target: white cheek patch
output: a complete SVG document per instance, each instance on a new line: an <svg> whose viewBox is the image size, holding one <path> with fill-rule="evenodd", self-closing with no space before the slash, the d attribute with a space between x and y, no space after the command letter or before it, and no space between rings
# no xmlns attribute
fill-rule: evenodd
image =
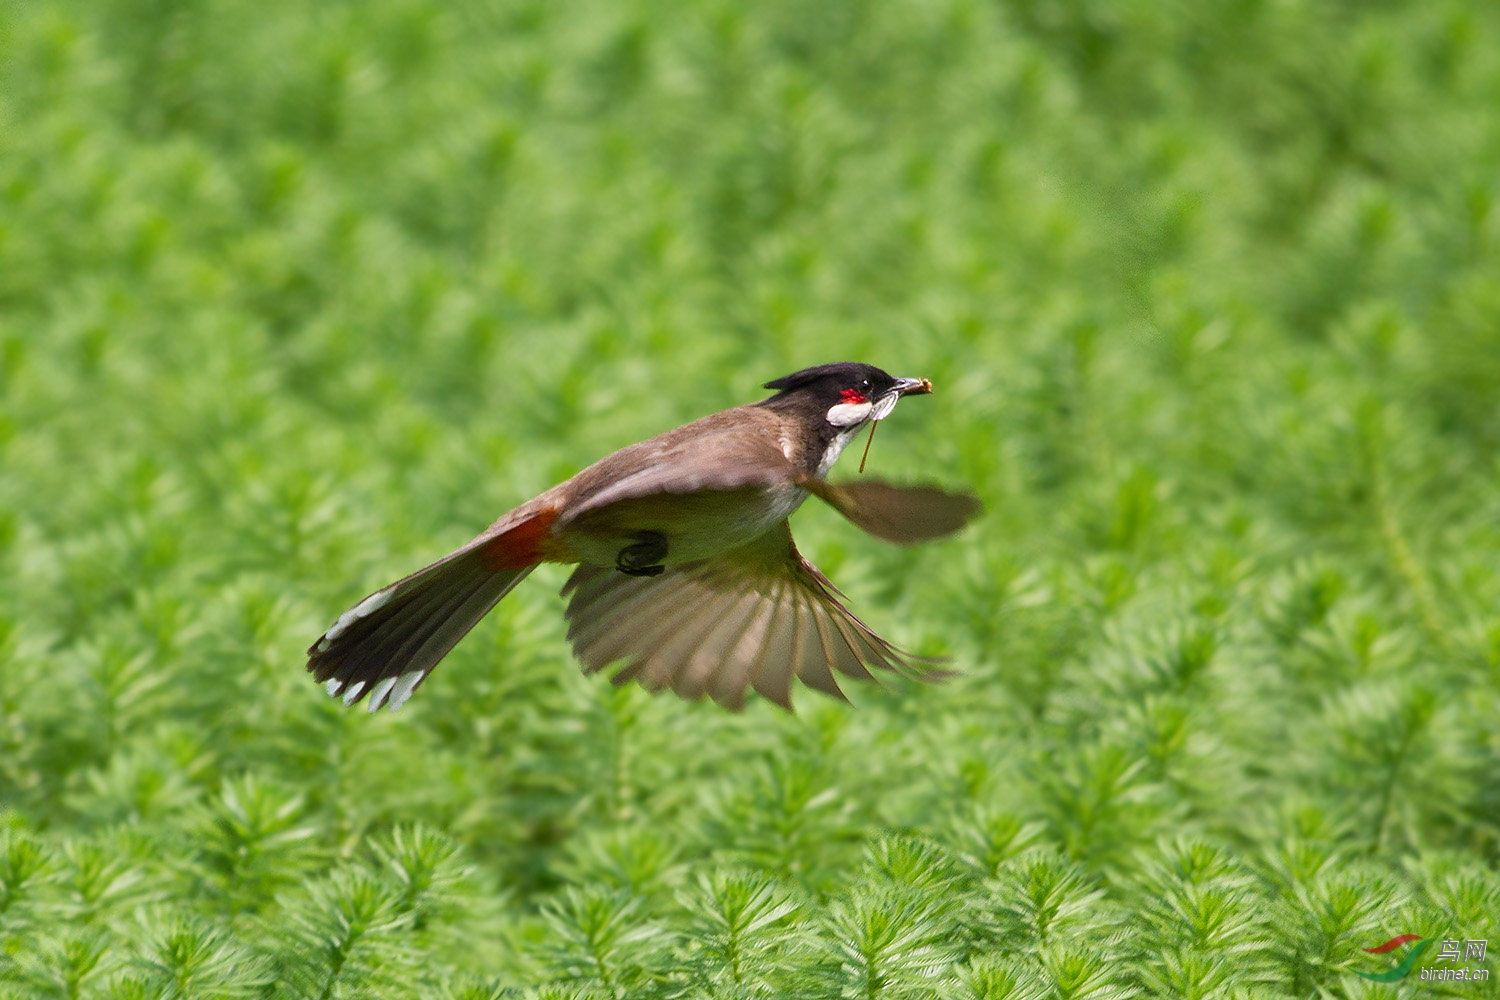
<svg viewBox="0 0 1500 1000"><path fill-rule="evenodd" d="M840 403L829 409L827 413L827 420L831 425L839 427L848 427L862 422L870 416L873 407L868 401L860 403Z"/></svg>
<svg viewBox="0 0 1500 1000"><path fill-rule="evenodd" d="M882 420L892 412L900 397L897 392L890 392L878 400L873 406L871 418L876 421Z"/></svg>

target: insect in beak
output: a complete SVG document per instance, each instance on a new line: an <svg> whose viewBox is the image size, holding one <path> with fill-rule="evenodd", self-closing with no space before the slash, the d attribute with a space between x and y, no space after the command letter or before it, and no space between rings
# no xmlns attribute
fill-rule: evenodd
<svg viewBox="0 0 1500 1000"><path fill-rule="evenodd" d="M861 474L864 472L871 444L873 440L875 429L878 424L878 420L870 420L871 429L861 459L858 472Z"/></svg>
<svg viewBox="0 0 1500 1000"><path fill-rule="evenodd" d="M927 378L897 378L893 388L875 404L871 412L870 431L858 470L861 475L864 471L877 424L892 412L896 403L902 396L910 394L931 394L933 385Z"/></svg>

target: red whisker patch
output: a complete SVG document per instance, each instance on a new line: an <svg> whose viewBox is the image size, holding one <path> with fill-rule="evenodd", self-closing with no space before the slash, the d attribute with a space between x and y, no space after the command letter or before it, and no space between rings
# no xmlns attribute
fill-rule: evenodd
<svg viewBox="0 0 1500 1000"><path fill-rule="evenodd" d="M848 404L856 404L868 402L868 397L857 390L852 388L841 390L841 398L842 402Z"/></svg>

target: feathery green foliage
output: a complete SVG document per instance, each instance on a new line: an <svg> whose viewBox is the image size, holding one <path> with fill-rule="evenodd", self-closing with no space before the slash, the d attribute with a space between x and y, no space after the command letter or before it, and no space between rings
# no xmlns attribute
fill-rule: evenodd
<svg viewBox="0 0 1500 1000"><path fill-rule="evenodd" d="M1395 935L1500 940L1500 7L1478 2L1031 0L625 3L15 0L0 11L0 997L901 998L992 1000L1498 995L1496 983L1367 982L1400 957L1360 952ZM879 475L971 485L990 513L958 539L907 552L877 543L822 509L797 514L798 540L875 627L915 651L953 658L950 683L854 689L848 707L803 691L793 717L758 702L738 716L581 677L564 642L558 571L541 570L462 643L400 715L344 711L302 672L304 647L357 597L460 544L502 512L612 449L757 394L762 381L835 358L933 378L936 395L904 403L870 458Z"/></svg>

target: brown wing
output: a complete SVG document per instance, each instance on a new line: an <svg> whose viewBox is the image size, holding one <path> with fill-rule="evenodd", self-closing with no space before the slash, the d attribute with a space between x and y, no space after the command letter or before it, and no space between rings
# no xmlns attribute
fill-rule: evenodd
<svg viewBox="0 0 1500 1000"><path fill-rule="evenodd" d="M858 527L878 538L900 544L913 544L945 536L958 530L984 510L980 501L972 495L951 493L933 485L900 486L876 480L833 484L809 478L797 484L832 506Z"/></svg>
<svg viewBox="0 0 1500 1000"><path fill-rule="evenodd" d="M600 511L619 508L620 504L671 496L759 489L789 484L798 473L778 444L780 427L775 415L757 407L741 407L708 416L685 426L615 452L579 473L566 484L567 495L560 526L591 520Z"/></svg>
<svg viewBox="0 0 1500 1000"><path fill-rule="evenodd" d="M612 680L619 685L634 679L652 691L668 689L692 701L707 695L728 709L742 708L748 687L789 710L791 679L797 675L809 686L842 700L833 672L861 680L872 679L869 668L889 670L928 680L947 675L929 666L933 661L902 652L875 634L846 609L825 577L798 553L785 523L750 544L708 560L674 566L656 577L636 577L588 564L578 567L562 591L571 598L567 612L569 640L588 673L619 663Z"/></svg>

